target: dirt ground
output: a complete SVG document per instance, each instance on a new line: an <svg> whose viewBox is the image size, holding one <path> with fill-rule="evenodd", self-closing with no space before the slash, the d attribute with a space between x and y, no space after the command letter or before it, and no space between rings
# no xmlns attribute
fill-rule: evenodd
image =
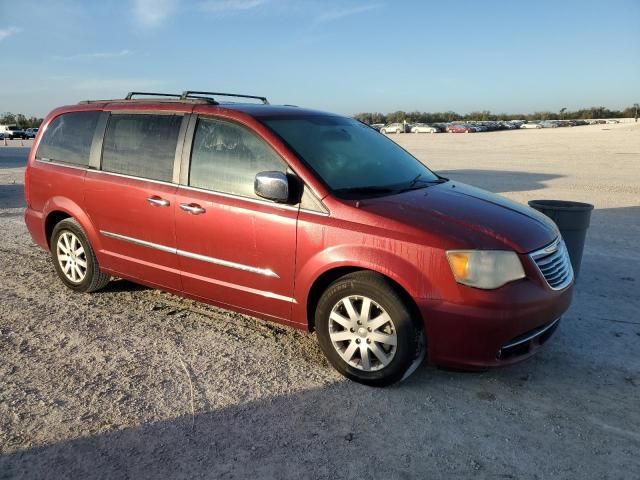
<svg viewBox="0 0 640 480"><path fill-rule="evenodd" d="M325 361L312 335L235 314L116 280L105 290L94 294L74 294L57 279L48 256L32 244L23 222L23 172L26 148L0 147L0 479L17 478L185 478L340 478L640 479L640 125L600 125L569 128L471 134L399 135L397 141L441 174L499 193L521 202L537 198L572 199L596 204L574 301L554 338L535 357L515 366L483 373L456 373L424 365L407 381L387 389L372 389L342 379Z"/></svg>

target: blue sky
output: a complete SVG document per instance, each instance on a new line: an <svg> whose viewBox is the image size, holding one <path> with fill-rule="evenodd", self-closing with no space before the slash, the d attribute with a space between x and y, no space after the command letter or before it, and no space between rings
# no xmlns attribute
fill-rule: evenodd
<svg viewBox="0 0 640 480"><path fill-rule="evenodd" d="M462 113L480 109L511 113L599 106L621 108L640 101L640 1L452 0L424 1L413 0L331 1L307 0L149 0L56 1L0 0L0 110L41 116L56 106L89 98L121 97L131 89L176 92L186 89L203 89L267 95L273 103L289 103L346 114L364 111L424 110L429 111L454 110Z"/></svg>

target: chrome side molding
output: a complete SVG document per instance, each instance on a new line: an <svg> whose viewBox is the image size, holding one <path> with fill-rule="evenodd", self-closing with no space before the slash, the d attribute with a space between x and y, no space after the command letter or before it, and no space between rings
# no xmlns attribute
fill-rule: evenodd
<svg viewBox="0 0 640 480"><path fill-rule="evenodd" d="M281 278L272 270L267 268L263 268L246 265L226 260L177 249L163 245L111 232L100 230L101 235L111 238L162 251L168 253L172 253L187 258L193 259L248 272L274 278Z"/></svg>

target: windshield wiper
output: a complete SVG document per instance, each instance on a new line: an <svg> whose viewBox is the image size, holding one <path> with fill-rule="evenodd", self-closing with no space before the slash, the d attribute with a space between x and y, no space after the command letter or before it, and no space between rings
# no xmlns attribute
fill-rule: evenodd
<svg viewBox="0 0 640 480"><path fill-rule="evenodd" d="M418 174L415 178L410 181L407 186L399 190L399 192L403 192L413 190L420 189L439 184L444 183L448 181L448 179L441 177L434 179L429 180L421 178L423 174ZM422 184L418 185L419 182L422 182Z"/></svg>

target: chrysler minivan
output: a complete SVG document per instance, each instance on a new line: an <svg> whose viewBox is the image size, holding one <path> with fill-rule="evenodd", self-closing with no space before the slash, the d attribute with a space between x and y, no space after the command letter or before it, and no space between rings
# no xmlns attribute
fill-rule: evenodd
<svg viewBox="0 0 640 480"><path fill-rule="evenodd" d="M440 176L384 135L351 118L292 106L273 106L263 97L187 91L180 95L130 93L125 99L88 101L56 109L47 116L31 149L25 174L26 224L34 241L50 253L60 281L76 292L94 292L117 277L289 326L316 332L319 344L331 364L346 377L370 385L387 385L407 377L424 359L443 367L478 369L509 364L527 358L551 337L572 298L573 272L562 237L552 220L531 209L487 192ZM218 101L222 97L240 99L240 103Z"/></svg>

